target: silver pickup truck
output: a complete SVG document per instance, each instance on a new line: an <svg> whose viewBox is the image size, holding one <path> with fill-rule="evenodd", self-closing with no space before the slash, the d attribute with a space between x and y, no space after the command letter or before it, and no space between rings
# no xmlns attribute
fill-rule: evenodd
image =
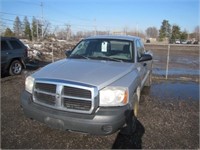
<svg viewBox="0 0 200 150"><path fill-rule="evenodd" d="M132 36L96 36L84 39L75 46L73 50L66 51L67 58L50 64L36 72L26 78L25 85L25 89L21 95L21 105L26 116L46 124L51 127L65 130L81 132L99 135L106 135L114 133L123 127L130 126L131 129L134 125L134 119L137 117L140 94L143 86L151 86L152 58L152 54L148 51L145 50L140 38Z"/></svg>

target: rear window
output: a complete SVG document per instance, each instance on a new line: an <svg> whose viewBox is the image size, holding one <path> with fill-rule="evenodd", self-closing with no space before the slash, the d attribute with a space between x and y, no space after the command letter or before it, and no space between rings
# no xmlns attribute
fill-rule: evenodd
<svg viewBox="0 0 200 150"><path fill-rule="evenodd" d="M22 48L22 47L18 41L11 40L10 43L13 48L14 49L18 49Z"/></svg>
<svg viewBox="0 0 200 150"><path fill-rule="evenodd" d="M2 40L1 43L1 50L9 50L10 48L6 41Z"/></svg>

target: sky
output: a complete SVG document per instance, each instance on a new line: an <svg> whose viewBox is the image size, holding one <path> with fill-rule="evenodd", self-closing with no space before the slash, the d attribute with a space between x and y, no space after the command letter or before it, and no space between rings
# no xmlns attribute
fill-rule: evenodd
<svg viewBox="0 0 200 150"><path fill-rule="evenodd" d="M125 28L128 30L137 30L145 32L148 27L155 27L159 30L163 20L168 20L171 25L178 25L181 29L183 31L193 32L195 27L200 24L200 0L33 0L0 0L0 18L5 26L12 27L14 21L17 15L23 22L24 16L28 17L30 24L33 16L39 19L43 18L51 23L51 30L58 30L66 27L66 24L70 24L73 32L81 31L100 30L121 31Z"/></svg>

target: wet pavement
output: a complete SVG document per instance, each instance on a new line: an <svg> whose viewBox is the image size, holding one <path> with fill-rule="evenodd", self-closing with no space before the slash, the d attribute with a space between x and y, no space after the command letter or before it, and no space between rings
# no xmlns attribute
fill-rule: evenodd
<svg viewBox="0 0 200 150"><path fill-rule="evenodd" d="M178 68L179 69L175 68L177 69L173 68L175 69L169 69L168 71L168 75L176 75L180 76L191 75L199 76L200 74L199 70L190 69ZM158 75L161 76L166 75L166 69L153 68L153 73L154 75Z"/></svg>
<svg viewBox="0 0 200 150"><path fill-rule="evenodd" d="M167 80L163 80L161 81L155 81L153 82L151 87L149 88L147 88L145 87L142 93L144 95L148 95L154 99L159 99L160 101L164 100L167 101L165 100L171 101L169 100L182 101L199 101L199 84L196 82L191 82L175 81Z"/></svg>

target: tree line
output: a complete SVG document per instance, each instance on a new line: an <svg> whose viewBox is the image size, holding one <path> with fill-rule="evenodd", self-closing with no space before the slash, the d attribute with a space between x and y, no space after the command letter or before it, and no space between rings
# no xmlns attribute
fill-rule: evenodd
<svg viewBox="0 0 200 150"><path fill-rule="evenodd" d="M175 43L176 40L184 41L188 39L188 38L192 39L193 38L197 41L199 41L199 28L200 30L199 26L195 27L194 32L192 33L188 33L186 30L182 31L181 32L181 28L177 25L175 24L171 26L171 25L168 20L163 20L162 24L159 31L159 35L158 37L159 41L167 40L171 43Z"/></svg>
<svg viewBox="0 0 200 150"><path fill-rule="evenodd" d="M10 37L14 37L27 39L31 41L36 39L42 37L44 33L42 32L42 28L43 24L42 24L41 20L37 19L34 17L33 16L31 24L26 16L25 16L22 22L18 16L17 16L14 21L13 24L13 30L9 29L11 28L6 28L4 34L4 36Z"/></svg>
<svg viewBox="0 0 200 150"><path fill-rule="evenodd" d="M23 23L17 15L13 23L13 32L10 28L6 28L4 34L2 35L10 37L14 36L18 38L24 38L30 40L35 40L42 39L48 37L53 37L55 38L68 40L72 39L82 38L96 34L110 34L110 31L79 31L75 34L72 34L71 27L71 25L67 24L65 29L61 29L60 31L51 33L48 29L50 24L48 21L42 22L41 20L37 19L33 16L31 24L26 16L24 16ZM139 36L145 39L146 38L153 38L158 40L159 41L167 41L171 43L173 43L177 40L184 41L190 38L190 39L195 38L198 42L199 40L199 25L195 28L193 33L189 33L185 30L181 32L181 28L177 25L171 25L168 20L163 20L162 22L159 30L155 27L149 27L145 30L146 34L145 34L141 31L133 30L135 31L130 31L129 32L127 28L124 28L123 33L124 34Z"/></svg>

